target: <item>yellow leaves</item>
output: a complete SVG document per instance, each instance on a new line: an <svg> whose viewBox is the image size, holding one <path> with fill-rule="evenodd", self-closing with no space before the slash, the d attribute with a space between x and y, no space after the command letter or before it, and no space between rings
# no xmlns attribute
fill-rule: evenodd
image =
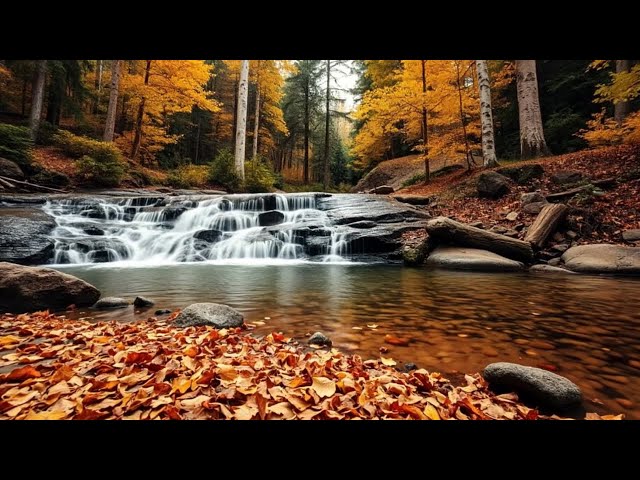
<svg viewBox="0 0 640 480"><path fill-rule="evenodd" d="M441 420L440 416L437 411L435 407L429 403L428 402L423 411L424 416L431 420Z"/></svg>
<svg viewBox="0 0 640 480"><path fill-rule="evenodd" d="M13 335L6 335L8 336L4 336L0 337L0 347L4 347L9 345L13 345L21 342L21 338Z"/></svg>
<svg viewBox="0 0 640 480"><path fill-rule="evenodd" d="M313 377L313 382L311 388L322 398L329 397L335 394L336 390L336 383L328 378L324 377Z"/></svg>
<svg viewBox="0 0 640 480"><path fill-rule="evenodd" d="M381 355L381 363L386 366L394 366L398 363L391 358L382 357Z"/></svg>
<svg viewBox="0 0 640 480"><path fill-rule="evenodd" d="M235 380L238 375L237 371L232 365L224 364L217 364L218 376L224 380L231 381Z"/></svg>
<svg viewBox="0 0 640 480"><path fill-rule="evenodd" d="M56 411L32 412L29 412L25 418L27 420L59 420L64 419L69 415L64 411Z"/></svg>

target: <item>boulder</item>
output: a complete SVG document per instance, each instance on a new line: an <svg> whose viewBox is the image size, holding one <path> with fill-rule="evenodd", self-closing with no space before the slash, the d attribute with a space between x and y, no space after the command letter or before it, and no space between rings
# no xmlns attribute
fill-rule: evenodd
<svg viewBox="0 0 640 480"><path fill-rule="evenodd" d="M155 302L147 298L141 296L137 296L132 304L136 307L149 307L154 306Z"/></svg>
<svg viewBox="0 0 640 480"><path fill-rule="evenodd" d="M84 228L83 227L83 232L88 235L95 236L101 236L105 233L102 229L95 226L88 226Z"/></svg>
<svg viewBox="0 0 640 480"><path fill-rule="evenodd" d="M311 345L327 346L330 347L332 346L332 342L330 338L325 335L321 332L316 332L308 339L308 343Z"/></svg>
<svg viewBox="0 0 640 480"><path fill-rule="evenodd" d="M117 297L104 297L99 300L95 303L94 308L102 309L119 308L126 308L131 304L127 300Z"/></svg>
<svg viewBox="0 0 640 480"><path fill-rule="evenodd" d="M222 237L222 231L213 229L211 230L202 230L194 234L194 238L200 240L211 243L217 242Z"/></svg>
<svg viewBox="0 0 640 480"><path fill-rule="evenodd" d="M506 216L506 220L511 221L516 221L518 218L518 212L513 211L513 212L508 213Z"/></svg>
<svg viewBox="0 0 640 480"><path fill-rule="evenodd" d="M5 261L22 264L30 265L47 263L53 255L54 249L54 242L47 236L56 226L55 220L40 210L28 208L0 209L0 261Z"/></svg>
<svg viewBox="0 0 640 480"><path fill-rule="evenodd" d="M640 229L630 229L632 230L627 230L622 233L622 237L624 241L629 242L633 242L640 241Z"/></svg>
<svg viewBox="0 0 640 480"><path fill-rule="evenodd" d="M580 404L582 400L582 394L578 386L566 378L546 370L507 362L499 362L488 365L482 372L484 379L490 383L491 387L511 390L528 397L541 406L561 410Z"/></svg>
<svg viewBox="0 0 640 480"><path fill-rule="evenodd" d="M427 196L419 195L408 194L406 195L394 195L393 198L398 201L403 203L407 203L413 205L429 205L431 201L431 197Z"/></svg>
<svg viewBox="0 0 640 480"><path fill-rule="evenodd" d="M405 245L402 250L402 256L404 265L412 267L422 265L428 252L428 240L424 240L424 241L417 245Z"/></svg>
<svg viewBox="0 0 640 480"><path fill-rule="evenodd" d="M268 211L262 212L258 215L259 226L271 226L279 224L283 222L285 217L281 211L275 210Z"/></svg>
<svg viewBox="0 0 640 480"><path fill-rule="evenodd" d="M479 197L484 197L492 199L497 199L509 192L509 179L506 177L494 171L482 172L478 177L476 185Z"/></svg>
<svg viewBox="0 0 640 480"><path fill-rule="evenodd" d="M170 314L171 312L171 310L167 309L159 309L154 312L155 315L161 315Z"/></svg>
<svg viewBox="0 0 640 480"><path fill-rule="evenodd" d="M74 304L79 307L92 305L100 296L99 290L85 281L70 275L46 268L30 267L0 261L0 312L9 312L18 313L50 309L51 311L62 310L68 306Z"/></svg>
<svg viewBox="0 0 640 480"><path fill-rule="evenodd" d="M238 327L242 325L244 319L242 314L238 311L226 305L214 303L196 303L190 305L181 311L175 320L175 325L181 327L200 326L204 325L219 328L227 328Z"/></svg>
<svg viewBox="0 0 640 480"><path fill-rule="evenodd" d="M583 245L570 248L562 255L562 260L566 268L579 273L612 274L635 275L640 275L640 248L603 244L597 244L593 245Z"/></svg>
<svg viewBox="0 0 640 480"><path fill-rule="evenodd" d="M25 177L24 173L18 164L10 160L0 157L0 176L3 176L19 180L23 180Z"/></svg>
<svg viewBox="0 0 640 480"><path fill-rule="evenodd" d="M541 202L545 202L546 201L545 196L541 194L543 193L537 192L528 192L530 193L526 193L522 194L521 199L521 204L524 206L533 203Z"/></svg>
<svg viewBox="0 0 640 480"><path fill-rule="evenodd" d="M519 185L523 185L528 183L535 178L541 178L544 173L543 167L539 164L528 164L516 167L505 167L495 170L499 173L510 178Z"/></svg>
<svg viewBox="0 0 640 480"><path fill-rule="evenodd" d="M394 193L395 189L391 186L387 185L381 185L383 186L378 186L373 188L368 191L369 194L376 194L387 195L393 193Z"/></svg>
<svg viewBox="0 0 640 480"><path fill-rule="evenodd" d="M529 204L524 205L523 209L522 209L524 213L531 215L538 215L542 210L548 203L546 200L545 201L528 203Z"/></svg>
<svg viewBox="0 0 640 480"><path fill-rule="evenodd" d="M575 274L575 272L562 268L556 266L541 264L536 264L529 268L529 271L534 273L538 272L545 273L556 273Z"/></svg>
<svg viewBox="0 0 640 480"><path fill-rule="evenodd" d="M506 272L523 270L524 266L521 262L509 259L488 251L473 248L451 247L438 247L430 253L426 261L427 266L449 269L460 270L485 271Z"/></svg>
<svg viewBox="0 0 640 480"><path fill-rule="evenodd" d="M559 171L552 175L550 179L554 184L561 185L565 185L577 183L582 181L586 178L583 173L576 171Z"/></svg>

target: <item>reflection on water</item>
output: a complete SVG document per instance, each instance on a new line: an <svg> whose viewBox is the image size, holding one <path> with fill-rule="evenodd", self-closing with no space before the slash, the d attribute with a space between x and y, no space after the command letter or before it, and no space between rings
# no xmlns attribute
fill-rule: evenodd
<svg viewBox="0 0 640 480"><path fill-rule="evenodd" d="M639 302L640 281L631 278L621 279L575 275L490 274L431 271L390 266L307 265L267 266L210 265L193 264L130 269L70 267L62 269L95 284L104 294L132 298L136 295L148 296L156 301L156 308L176 308L203 301L225 303L242 311L247 322L262 320L267 323L254 331L260 335L276 329L304 342L305 334L320 330L330 336L336 346L367 358L379 356L379 347L386 346L394 359L445 373L478 371L492 361L512 361L534 366L543 365L576 382L585 394L588 409L604 413L626 413L627 418L640 419L640 316ZM97 313L99 318L132 321L148 318L149 311L136 313L131 309ZM385 345L384 336L390 334L411 339L409 346ZM374 323L378 325L375 330L366 326Z"/></svg>

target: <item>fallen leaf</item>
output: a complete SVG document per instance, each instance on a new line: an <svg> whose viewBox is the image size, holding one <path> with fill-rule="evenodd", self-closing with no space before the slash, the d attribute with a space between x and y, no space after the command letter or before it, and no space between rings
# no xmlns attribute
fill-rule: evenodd
<svg viewBox="0 0 640 480"><path fill-rule="evenodd" d="M367 327L371 329L377 329L378 327L378 325L376 324L367 324Z"/></svg>
<svg viewBox="0 0 640 480"><path fill-rule="evenodd" d="M20 381L26 380L32 378L37 378L42 376L42 374L32 366L27 366L19 368L13 370L5 377L5 381Z"/></svg>
<svg viewBox="0 0 640 480"><path fill-rule="evenodd" d="M393 366L397 364L398 363L391 358L382 357L381 355L381 363L384 365L389 366Z"/></svg>
<svg viewBox="0 0 640 480"><path fill-rule="evenodd" d="M440 416L438 412L434 406L429 403L428 403L425 408L423 412L426 417L431 420L441 420Z"/></svg>
<svg viewBox="0 0 640 480"><path fill-rule="evenodd" d="M218 364L217 366L218 374L222 379L231 381L236 379L238 374L236 370L232 365L224 364Z"/></svg>
<svg viewBox="0 0 640 480"><path fill-rule="evenodd" d="M25 420L60 420L65 418L69 415L64 411L56 410L58 411L54 411L34 412L33 411L29 412L25 418Z"/></svg>
<svg viewBox="0 0 640 480"><path fill-rule="evenodd" d="M406 346L410 343L409 339L403 338L398 337L390 334L386 334L384 338L384 341L392 345L399 346Z"/></svg>
<svg viewBox="0 0 640 480"><path fill-rule="evenodd" d="M316 392L318 396L322 398L329 397L335 394L336 390L336 383L328 378L324 377L313 377L313 382L311 388Z"/></svg>

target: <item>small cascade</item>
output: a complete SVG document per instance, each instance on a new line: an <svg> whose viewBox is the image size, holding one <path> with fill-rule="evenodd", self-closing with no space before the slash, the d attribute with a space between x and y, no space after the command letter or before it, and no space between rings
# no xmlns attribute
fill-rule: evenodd
<svg viewBox="0 0 640 480"><path fill-rule="evenodd" d="M55 244L54 264L114 263L145 264L161 264L185 262L214 262L237 261L260 263L266 260L341 262L347 261L344 256L349 253L344 227L334 225L325 212L318 208L317 194L282 195L278 194L232 195L204 197L68 198L51 200L42 208L55 218L58 226L52 233Z"/></svg>

